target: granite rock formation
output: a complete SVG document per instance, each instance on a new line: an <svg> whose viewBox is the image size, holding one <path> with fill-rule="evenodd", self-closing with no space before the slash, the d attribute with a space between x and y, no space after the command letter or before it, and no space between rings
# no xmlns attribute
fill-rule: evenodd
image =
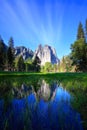
<svg viewBox="0 0 87 130"><path fill-rule="evenodd" d="M41 46L43 45L39 45L34 54L33 59L37 56L38 56L41 62L41 65L45 65L46 62L50 62L52 64L58 64L60 62L58 58L57 57L55 49L50 46L46 45L43 47Z"/></svg>
<svg viewBox="0 0 87 130"><path fill-rule="evenodd" d="M27 48L23 46L18 46L20 47L16 47L15 50L15 56L18 57L16 56L21 56L21 54L24 60L25 60L29 58L32 58L34 54L34 52L32 50L28 49Z"/></svg>

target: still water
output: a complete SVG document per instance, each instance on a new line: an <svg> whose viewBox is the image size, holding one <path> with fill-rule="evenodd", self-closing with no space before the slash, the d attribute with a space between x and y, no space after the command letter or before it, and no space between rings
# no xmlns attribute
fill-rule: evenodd
<svg viewBox="0 0 87 130"><path fill-rule="evenodd" d="M5 99L1 99L0 102L0 130L83 130L81 122L80 114L78 113L71 107L70 102L70 101L72 97L69 92L60 85L58 83L54 82L54 83L50 85L43 80L40 82L40 86L38 90L36 92L32 85L30 86L25 86L27 85L23 83L20 88L15 88L17 87L12 88L11 93L13 97L9 103L8 103L6 107L5 103Z"/></svg>

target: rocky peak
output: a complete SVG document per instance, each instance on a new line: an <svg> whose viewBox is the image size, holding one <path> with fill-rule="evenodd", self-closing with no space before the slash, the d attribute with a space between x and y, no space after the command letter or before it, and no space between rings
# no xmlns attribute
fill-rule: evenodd
<svg viewBox="0 0 87 130"><path fill-rule="evenodd" d="M45 65L46 62L49 62L53 64L58 64L59 63L59 59L57 57L55 49L48 45L46 45L43 47L42 47L41 43L36 50L34 54L34 57L38 56L41 62L41 65Z"/></svg>
<svg viewBox="0 0 87 130"><path fill-rule="evenodd" d="M32 58L34 54L32 50L28 49L27 48L23 46L18 46L20 47L16 47L15 50L15 56L21 56L22 55L24 60L26 60L28 58Z"/></svg>

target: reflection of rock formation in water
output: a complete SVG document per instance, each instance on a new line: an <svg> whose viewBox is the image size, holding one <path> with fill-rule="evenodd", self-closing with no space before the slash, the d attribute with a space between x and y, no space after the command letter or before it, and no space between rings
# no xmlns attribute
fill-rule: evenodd
<svg viewBox="0 0 87 130"><path fill-rule="evenodd" d="M20 89L16 88L18 87L12 88L12 92L13 96L17 97L15 98L20 98L25 97L32 93L33 91L33 86L27 86L24 84L22 84Z"/></svg>
<svg viewBox="0 0 87 130"><path fill-rule="evenodd" d="M46 101L50 100L54 100L56 97L60 102L61 98L63 102L64 101L69 102L70 100L70 95L66 90L65 88L64 90L62 86L61 88L57 82L55 82L51 85L49 85L49 84L44 81L46 80L42 80L40 89L38 91L36 95L36 96L40 101L40 99L44 99Z"/></svg>
<svg viewBox="0 0 87 130"><path fill-rule="evenodd" d="M20 89L16 87L14 88L12 88L12 93L14 97L18 98L22 98L27 96L32 93L34 93L36 98L40 100L40 99L44 99L46 101L50 100L48 99L53 99L55 96L57 86L58 87L56 83L53 83L50 87L49 84L44 81L46 80L42 80L40 83L40 87L41 86L36 93L33 86L27 86L24 84L22 84Z"/></svg>
<svg viewBox="0 0 87 130"><path fill-rule="evenodd" d="M46 101L50 99L53 99L55 95L56 91L57 86L58 87L56 83L53 83L50 87L49 84L44 81L46 80L42 80L41 86L37 93L37 97L40 99L44 99Z"/></svg>
<svg viewBox="0 0 87 130"><path fill-rule="evenodd" d="M37 95L39 99L42 98L45 100L48 100L50 97L51 91L48 84L43 80L42 79L42 83L40 88L37 93Z"/></svg>
<svg viewBox="0 0 87 130"><path fill-rule="evenodd" d="M60 86L58 90L57 91L58 85L58 84L54 82L51 86L47 83L46 84L45 80L43 80L39 82L40 86L37 92L35 92L34 86L30 85L32 86L27 86L24 84L21 85L21 88L16 88L18 87L12 88L12 93L14 97L19 98L27 97L28 96L32 93L34 93L35 96L38 101L39 98L39 100L43 99L44 101L53 100L54 100L55 96L59 101L62 93L62 100L67 100L67 103L70 99L68 92L66 90L62 91L64 89L61 87Z"/></svg>

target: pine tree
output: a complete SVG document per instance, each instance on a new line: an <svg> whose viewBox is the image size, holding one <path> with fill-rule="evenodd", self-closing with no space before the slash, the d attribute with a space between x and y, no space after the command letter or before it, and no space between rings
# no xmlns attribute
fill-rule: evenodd
<svg viewBox="0 0 87 130"><path fill-rule="evenodd" d="M40 70L40 64L41 62L38 56L36 56L33 61L32 63L33 67L33 70L39 72Z"/></svg>
<svg viewBox="0 0 87 130"><path fill-rule="evenodd" d="M12 37L10 37L8 44L9 46L7 52L7 58L8 70L13 70L14 66L14 41Z"/></svg>
<svg viewBox="0 0 87 130"><path fill-rule="evenodd" d="M17 70L20 71L24 71L25 70L25 66L24 61L22 56L20 56L17 64Z"/></svg>
<svg viewBox="0 0 87 130"><path fill-rule="evenodd" d="M6 56L5 45L3 40L0 35L0 70L4 70L5 62L6 58L5 60Z"/></svg>
<svg viewBox="0 0 87 130"><path fill-rule="evenodd" d="M84 72L87 71L87 56L86 58L87 52L87 45L84 41L84 39L80 39L76 41L75 40L74 44L71 45L71 53L72 65L75 65L76 67L76 71L80 71Z"/></svg>
<svg viewBox="0 0 87 130"><path fill-rule="evenodd" d="M77 33L77 39L71 46L71 52L72 66L73 64L76 68L76 71L80 71L85 72L87 71L87 42L86 44L87 36L87 19L86 21L85 30L84 32L83 27L80 21Z"/></svg>
<svg viewBox="0 0 87 130"><path fill-rule="evenodd" d="M14 57L11 47L9 47L7 51L7 60L8 66L8 70L13 70L14 64Z"/></svg>
<svg viewBox="0 0 87 130"><path fill-rule="evenodd" d="M14 48L14 42L13 37L10 37L8 44L11 49L13 50Z"/></svg>
<svg viewBox="0 0 87 130"><path fill-rule="evenodd" d="M87 42L87 20L86 18L85 27L85 32L86 44Z"/></svg>
<svg viewBox="0 0 87 130"><path fill-rule="evenodd" d="M84 30L81 22L80 22L78 27L77 36L77 40L82 39L80 38L84 38L85 40Z"/></svg>

